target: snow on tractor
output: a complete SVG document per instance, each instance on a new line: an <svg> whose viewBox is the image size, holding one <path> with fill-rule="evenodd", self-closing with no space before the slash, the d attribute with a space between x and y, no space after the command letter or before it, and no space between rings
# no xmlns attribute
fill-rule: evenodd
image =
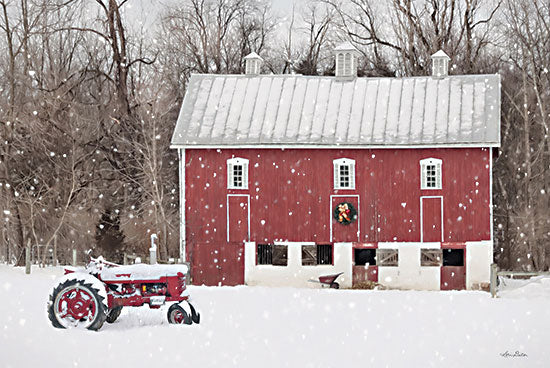
<svg viewBox="0 0 550 368"><path fill-rule="evenodd" d="M167 302L176 302L169 307L167 315L169 324L186 324L199 323L200 315L189 302L189 294L186 288L186 275L188 271L188 265L150 265L146 264L120 265L105 261L102 256L96 259L91 257L89 264L84 268L65 267L65 275L61 277L53 288L49 298L48 307L48 316L54 327L59 328L81 327L91 330L99 330L105 322L113 323L119 316L123 307L149 305L150 308L159 308Z"/></svg>

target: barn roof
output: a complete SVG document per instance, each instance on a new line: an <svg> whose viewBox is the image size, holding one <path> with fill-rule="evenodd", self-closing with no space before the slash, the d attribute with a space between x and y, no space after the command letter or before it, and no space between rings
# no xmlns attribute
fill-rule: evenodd
<svg viewBox="0 0 550 368"><path fill-rule="evenodd" d="M350 80L332 77L318 77L295 75L191 75L187 90L172 139L172 147L306 147L311 146L332 147L336 145L344 147L423 147L472 146L487 147L500 145L500 75L488 75L448 76L444 78L424 77L398 78L357 78Z"/></svg>

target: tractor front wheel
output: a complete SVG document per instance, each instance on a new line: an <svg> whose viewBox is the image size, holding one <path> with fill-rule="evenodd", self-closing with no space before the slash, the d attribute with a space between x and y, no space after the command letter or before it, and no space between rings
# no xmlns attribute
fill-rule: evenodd
<svg viewBox="0 0 550 368"><path fill-rule="evenodd" d="M120 306L109 310L109 311L106 317L106 322L112 324L110 323L114 323L117 320L121 313L123 307L121 306Z"/></svg>
<svg viewBox="0 0 550 368"><path fill-rule="evenodd" d="M196 311L192 304L190 302L189 304L191 311L191 319L193 323L199 324L200 322L200 314L196 312Z"/></svg>
<svg viewBox="0 0 550 368"><path fill-rule="evenodd" d="M178 304L173 304L169 309L167 314L168 322L171 324L188 324L188 325L192 324L192 320L190 315Z"/></svg>
<svg viewBox="0 0 550 368"><path fill-rule="evenodd" d="M71 279L63 282L56 286L53 291L48 304L48 316L54 327L61 328L85 328L91 330L97 330L101 328L106 318L105 307L103 303L103 298L93 285L83 280Z"/></svg>

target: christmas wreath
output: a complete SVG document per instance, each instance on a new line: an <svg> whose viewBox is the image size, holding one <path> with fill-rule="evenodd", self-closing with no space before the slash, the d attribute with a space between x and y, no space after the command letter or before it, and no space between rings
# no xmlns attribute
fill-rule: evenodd
<svg viewBox="0 0 550 368"><path fill-rule="evenodd" d="M357 211L351 203L347 202L342 202L337 205L334 211L334 217L339 223L344 225L348 225L356 221L357 217Z"/></svg>

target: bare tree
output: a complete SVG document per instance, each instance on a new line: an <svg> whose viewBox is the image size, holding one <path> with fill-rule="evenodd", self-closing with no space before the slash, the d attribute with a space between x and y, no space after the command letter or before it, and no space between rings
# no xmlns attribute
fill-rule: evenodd
<svg viewBox="0 0 550 368"><path fill-rule="evenodd" d="M537 270L546 269L550 266L547 256L550 250L550 232L548 188L550 181L548 170L550 164L548 114L550 106L550 80L547 69L550 61L550 9L547 2L536 0L530 0L521 2L506 1L505 14L506 58L510 66L504 71L503 98L503 137L502 152L497 161L495 169L498 180L496 203L497 228L505 228L501 236L505 239L503 246L497 252L499 262L506 268L524 267Z"/></svg>
<svg viewBox="0 0 550 368"><path fill-rule="evenodd" d="M313 75L324 74L334 64L332 60L333 58L329 45L331 45L334 38L333 26L334 26L335 13L334 9L323 4L315 3L309 3L306 7L304 14L302 18L304 26L298 28L299 36L303 36L304 40L297 43L297 49L298 59L294 66L294 71L300 74L307 75ZM292 44L289 43L286 47L292 51ZM292 27L289 31L289 40L291 40Z"/></svg>
<svg viewBox="0 0 550 368"><path fill-rule="evenodd" d="M239 73L243 71L243 57L252 51L260 53L269 46L266 41L274 28L274 22L269 16L269 6L267 2L246 0L191 0L188 4L178 7L168 9L163 19L162 40L161 48L171 51L173 60L185 61L185 65L180 65L179 70L188 76L190 72L207 73Z"/></svg>
<svg viewBox="0 0 550 368"><path fill-rule="evenodd" d="M322 0L332 6L338 11L342 31L362 50L367 61L367 74L378 73L386 76L391 68L399 75L425 75L429 67L430 55L441 49L445 50L453 60L457 71L467 73L473 72L473 65L478 73L482 64L487 58L487 49L494 41L493 20L503 0L484 2L477 0L395 0L385 3L376 2L369 0L351 0L347 2L338 2L334 0ZM389 62L398 59L399 63ZM491 64L487 62L484 69Z"/></svg>

